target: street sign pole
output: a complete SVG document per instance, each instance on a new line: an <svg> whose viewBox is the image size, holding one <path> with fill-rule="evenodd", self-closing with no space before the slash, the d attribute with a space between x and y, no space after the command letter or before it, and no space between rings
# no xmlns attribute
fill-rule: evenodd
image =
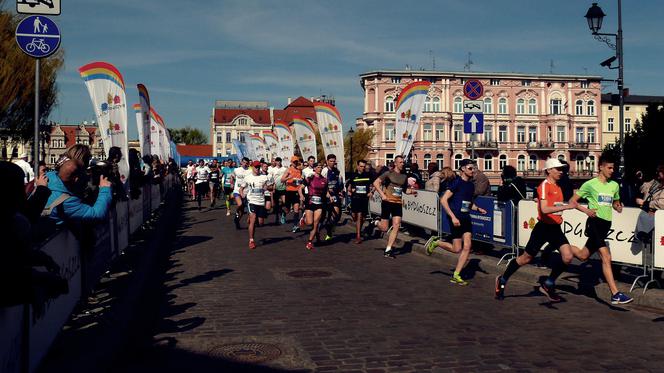
<svg viewBox="0 0 664 373"><path fill-rule="evenodd" d="M40 89L40 59L35 57L35 93L34 97L35 99L34 122L34 138L33 153L34 151L33 161L34 165L33 166L34 170L35 180L39 177L39 107L40 97L39 93Z"/></svg>
<svg viewBox="0 0 664 373"><path fill-rule="evenodd" d="M472 133L471 136L471 158L474 162L475 158L475 138L476 134L474 133Z"/></svg>

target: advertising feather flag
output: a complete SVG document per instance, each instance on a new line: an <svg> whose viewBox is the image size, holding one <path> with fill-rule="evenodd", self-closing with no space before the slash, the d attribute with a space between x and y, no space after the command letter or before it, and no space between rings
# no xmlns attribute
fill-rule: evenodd
<svg viewBox="0 0 664 373"><path fill-rule="evenodd" d="M315 132L316 132L315 128L311 122L305 118L294 116L292 122L297 144L304 159L305 160L312 156L316 159L317 153Z"/></svg>
<svg viewBox="0 0 664 373"><path fill-rule="evenodd" d="M270 161L278 157L277 152L278 146L279 148L279 143L277 135L273 131L269 130L265 130L262 132L265 143L266 150L267 160Z"/></svg>
<svg viewBox="0 0 664 373"><path fill-rule="evenodd" d="M336 107L330 104L322 102L314 102L314 108L316 113L318 130L320 134L323 148L326 157L331 154L335 155L337 159L337 166L342 175L345 179L344 143L342 122L340 114Z"/></svg>
<svg viewBox="0 0 664 373"><path fill-rule="evenodd" d="M397 99L396 104L396 131L395 142L397 155L407 156L411 149L417 133L426 96L431 83L424 81L417 81L409 84L402 90Z"/></svg>
<svg viewBox="0 0 664 373"><path fill-rule="evenodd" d="M265 142L261 136L256 134L250 136L250 140L255 156L254 160L266 159L266 149Z"/></svg>
<svg viewBox="0 0 664 373"><path fill-rule="evenodd" d="M273 130L277 136L278 141L277 156L282 157L282 165L286 167L290 167L290 159L294 154L294 150L293 135L291 129L287 123L280 120L276 120L274 126Z"/></svg>
<svg viewBox="0 0 664 373"><path fill-rule="evenodd" d="M138 134L141 154L145 155L150 153L150 98L146 87L142 84L138 84L137 87L139 95L139 111L136 111L135 105L134 107L136 114Z"/></svg>

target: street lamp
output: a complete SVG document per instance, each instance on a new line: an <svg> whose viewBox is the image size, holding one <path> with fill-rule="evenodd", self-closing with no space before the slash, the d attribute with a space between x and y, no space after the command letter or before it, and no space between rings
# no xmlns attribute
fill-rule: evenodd
<svg viewBox="0 0 664 373"><path fill-rule="evenodd" d="M616 67L611 67L611 63L617 58L618 62L618 79L616 80L619 98L619 138L620 154L619 175L621 179L624 175L624 166L625 162L624 157L624 90L623 67L623 46L621 0L618 0L618 28L617 33L599 33L602 26L602 22L605 15L601 8L594 2L585 15L590 31L597 40L605 43L612 49L616 51L616 55L602 62L600 65L612 69L616 69ZM615 45L611 40L607 37L615 37Z"/></svg>
<svg viewBox="0 0 664 373"><path fill-rule="evenodd" d="M350 169L352 173L353 171L353 140L354 132L352 125L351 126L348 132L348 133L350 136Z"/></svg>

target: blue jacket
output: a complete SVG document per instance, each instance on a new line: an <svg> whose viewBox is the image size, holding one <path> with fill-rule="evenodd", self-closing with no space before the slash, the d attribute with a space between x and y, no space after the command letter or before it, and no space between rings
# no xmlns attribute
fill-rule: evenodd
<svg viewBox="0 0 664 373"><path fill-rule="evenodd" d="M49 217L54 220L59 224L65 220L70 221L86 222L102 220L107 216L112 199L111 187L101 187L95 204L91 206L85 203L77 196L68 190L54 170L47 173L48 180L48 187L52 192L45 206L49 206L64 193L72 195L64 201L58 208L53 209ZM64 216L59 215L61 210L64 214Z"/></svg>

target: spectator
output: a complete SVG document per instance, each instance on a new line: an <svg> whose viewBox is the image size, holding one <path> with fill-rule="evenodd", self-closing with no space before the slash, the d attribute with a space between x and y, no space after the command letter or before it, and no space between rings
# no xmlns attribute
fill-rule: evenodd
<svg viewBox="0 0 664 373"><path fill-rule="evenodd" d="M638 197L641 195L641 187L643 184L643 174L639 169L635 173L631 174L626 174L622 181L620 184L620 193L621 201L624 206L631 207L641 207L637 202Z"/></svg>
<svg viewBox="0 0 664 373"><path fill-rule="evenodd" d="M417 189L421 189L424 185L424 183L421 172L417 163L413 162L412 164L411 162L410 170L407 174L409 178L414 178L417 186L416 190Z"/></svg>
<svg viewBox="0 0 664 373"><path fill-rule="evenodd" d="M30 182L34 180L34 172L31 165L27 161L28 156L26 152L22 152L18 158L14 160L13 159L13 163L20 167L24 174L24 185L26 185Z"/></svg>
<svg viewBox="0 0 664 373"><path fill-rule="evenodd" d="M451 167L442 167L444 168L440 171L441 175L441 181L438 192L442 197L442 193L444 193L449 187L450 182L456 179L457 175Z"/></svg>
<svg viewBox="0 0 664 373"><path fill-rule="evenodd" d="M574 191L569 175L569 164L564 160L559 160L562 165L563 163L563 171L560 179L556 184L561 188L563 195L563 200L568 201L573 197Z"/></svg>
<svg viewBox="0 0 664 373"><path fill-rule="evenodd" d="M152 156L152 162L153 178L152 183L155 184L160 184L162 179L163 169L162 164L160 160L158 154L157 156L156 154Z"/></svg>
<svg viewBox="0 0 664 373"><path fill-rule="evenodd" d="M111 183L112 188L113 200L127 200L127 198L124 186L124 181L121 176L119 169L119 163L123 157L121 149L116 146L109 148L108 161L111 167L110 173L108 176L108 178Z"/></svg>
<svg viewBox="0 0 664 373"><path fill-rule="evenodd" d="M516 169L512 166L506 165L503 169L501 174L502 184L498 189L497 196L498 201L512 201L516 207L520 200L526 198L526 186L524 180L520 177L518 177Z"/></svg>
<svg viewBox="0 0 664 373"><path fill-rule="evenodd" d="M153 176L152 161L153 163L152 156L148 154L148 155L143 156L141 165L141 169L143 173L145 182L145 184L149 183L152 180Z"/></svg>
<svg viewBox="0 0 664 373"><path fill-rule="evenodd" d="M637 198L636 202L639 207L652 215L657 210L664 209L664 165L659 165L657 168L655 177L652 181L644 183L641 187L640 191L643 198Z"/></svg>
<svg viewBox="0 0 664 373"><path fill-rule="evenodd" d="M141 161L139 151L130 147L128 156L129 170L130 196L133 199L138 199L141 193L141 188L144 183L144 177L143 172L141 168Z"/></svg>
<svg viewBox="0 0 664 373"><path fill-rule="evenodd" d="M65 157L72 160L78 160L82 162L84 168L86 168L90 165L90 161L92 157L92 154L90 150L89 146L82 144L76 144L67 149L67 150L64 154Z"/></svg>
<svg viewBox="0 0 664 373"><path fill-rule="evenodd" d="M425 184L425 190L430 191L439 192L441 181L442 183L442 173L439 171L437 163L431 161L428 165L428 172L429 178Z"/></svg>
<svg viewBox="0 0 664 373"><path fill-rule="evenodd" d="M482 172L478 169L476 162L472 162L475 164L473 177L472 180L475 188L474 193L474 198L481 196L487 196L491 194L489 178Z"/></svg>
<svg viewBox="0 0 664 373"><path fill-rule="evenodd" d="M48 200L45 212L57 225L63 222L92 222L101 220L107 215L111 200L111 185L108 179L104 175L100 176L99 188L99 192L94 205L90 205L83 203L82 196L85 186L85 176L83 163L79 160L65 159L60 166L58 171L53 171L48 173L49 187L52 193Z"/></svg>

